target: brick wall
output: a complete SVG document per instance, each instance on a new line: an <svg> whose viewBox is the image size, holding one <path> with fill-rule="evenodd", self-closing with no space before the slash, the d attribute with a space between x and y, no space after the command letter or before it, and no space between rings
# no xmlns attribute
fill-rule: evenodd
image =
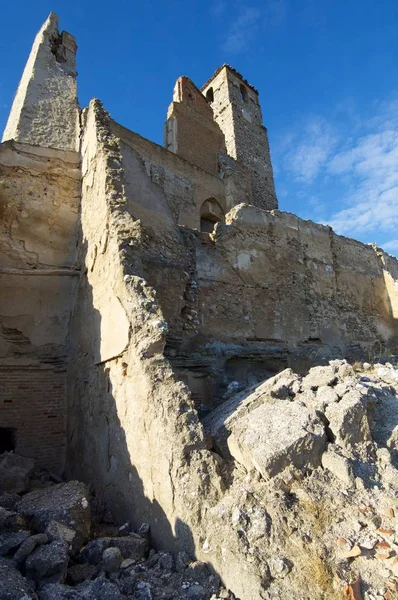
<svg viewBox="0 0 398 600"><path fill-rule="evenodd" d="M43 466L58 474L63 471L64 465L66 437L65 433L66 425L66 373L49 369L26 367L8 367L0 366L0 427L16 429L16 452L24 456L34 458L39 466Z"/></svg>

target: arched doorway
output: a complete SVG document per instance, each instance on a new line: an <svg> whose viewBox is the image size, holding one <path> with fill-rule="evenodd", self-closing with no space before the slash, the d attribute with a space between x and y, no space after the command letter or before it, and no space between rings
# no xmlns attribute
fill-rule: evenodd
<svg viewBox="0 0 398 600"><path fill-rule="evenodd" d="M224 222L224 213L218 201L214 198L209 198L202 204L200 212L200 231L206 233L212 233L214 229L215 224L219 222Z"/></svg>

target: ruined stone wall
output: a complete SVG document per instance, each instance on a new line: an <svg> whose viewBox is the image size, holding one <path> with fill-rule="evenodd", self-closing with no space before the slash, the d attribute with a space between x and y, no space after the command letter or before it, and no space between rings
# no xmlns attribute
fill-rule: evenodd
<svg viewBox="0 0 398 600"><path fill-rule="evenodd" d="M69 475L90 482L118 518L132 520L137 526L143 521L150 523L152 539L158 548L181 549L208 561L235 592L258 593L262 578L254 561L246 561L238 546L238 538L230 536L229 524L218 519L219 511L211 512L221 497L223 487L215 455L207 450L204 434L187 387L175 378L170 363L162 356L168 328L155 291L139 273L150 272L150 265L143 260L150 249L154 252L162 247L164 240L155 236L129 214L119 141L111 134L111 120L95 101L89 111L83 147L82 227L81 251L85 266L85 277L81 279L71 327L71 359L68 380L69 412L68 455ZM174 233L174 245L182 243L177 226ZM244 579L240 568L243 563Z"/></svg>
<svg viewBox="0 0 398 600"><path fill-rule="evenodd" d="M77 99L76 68L75 56L77 47L74 38L66 32L58 33L58 17L52 12L37 35L15 96L2 141L14 140L40 146L68 150L78 150L79 115Z"/></svg>
<svg viewBox="0 0 398 600"><path fill-rule="evenodd" d="M267 131L263 125L262 116L257 93L236 71L224 65L205 85L201 90L205 96L211 87L214 99L211 105L214 113L214 117L224 134L228 154L244 166L250 173L252 193L252 202L255 206L268 210L274 209L278 207L275 190L272 166ZM242 97L242 88L245 93Z"/></svg>
<svg viewBox="0 0 398 600"><path fill-rule="evenodd" d="M182 332L176 347L171 350L171 358L181 374L185 373L190 380L194 379L199 403L207 405L218 402L232 381L247 385L289 365L304 371L310 366L334 357L370 360L396 346L398 341L397 300L397 260L372 247L335 234L330 228L300 219L292 214L279 212L268 213L247 205L232 210L227 216L227 225L218 225L211 243L206 245L197 239L195 254L195 305L198 312L195 330Z"/></svg>
<svg viewBox="0 0 398 600"><path fill-rule="evenodd" d="M179 156L151 142L113 122L112 128L115 135L122 140L122 147L121 151L124 169L126 173L126 184L129 189L127 193L131 214L136 218L142 219L145 224L154 228L174 227L176 223L195 229L200 229L200 209L203 203L209 198L215 198L226 213L231 208L226 202L226 194L223 180L190 163ZM233 190L230 195L229 202L238 202L238 197L233 197Z"/></svg>
<svg viewBox="0 0 398 600"><path fill-rule="evenodd" d="M60 473L64 469L66 426L66 390L65 383L69 314L78 272L76 268L76 246L80 199L80 178L79 157L76 153L42 148L14 142L4 142L0 147L0 363L2 384L0 388L0 426L14 430L17 452L37 459L38 463Z"/></svg>

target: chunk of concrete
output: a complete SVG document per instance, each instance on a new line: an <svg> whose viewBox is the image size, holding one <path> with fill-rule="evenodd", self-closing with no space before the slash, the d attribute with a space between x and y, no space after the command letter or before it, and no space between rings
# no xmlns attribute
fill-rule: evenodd
<svg viewBox="0 0 398 600"><path fill-rule="evenodd" d="M322 455L322 467L330 472L347 486L353 485L354 481L354 475L350 464L348 460L344 457L337 453L333 448L329 446L328 450Z"/></svg>
<svg viewBox="0 0 398 600"><path fill-rule="evenodd" d="M51 521L56 521L65 525L74 530L76 534L72 542L72 552L77 551L89 537L90 529L90 508L88 500L88 489L83 483L76 481L70 481L70 482L58 484L48 488L32 492L24 496L18 504L18 511L27 518L35 532L45 532Z"/></svg>
<svg viewBox="0 0 398 600"><path fill-rule="evenodd" d="M76 531L63 523L56 521L51 521L47 527L45 531L48 537L49 541L53 541L59 539L63 540L69 544L72 548L76 535Z"/></svg>
<svg viewBox="0 0 398 600"><path fill-rule="evenodd" d="M309 389L317 389L324 386L330 386L337 382L337 369L336 365L330 365L328 366L318 366L311 368L307 376L303 379L302 383L302 387L304 390Z"/></svg>
<svg viewBox="0 0 398 600"><path fill-rule="evenodd" d="M21 530L17 532L7 532L0 534L0 555L4 556L13 551L16 551L21 544L29 537L29 532Z"/></svg>
<svg viewBox="0 0 398 600"><path fill-rule="evenodd" d="M31 587L26 578L21 575L21 573L10 564L0 563L0 598L6 600L37 600L37 596Z"/></svg>
<svg viewBox="0 0 398 600"><path fill-rule="evenodd" d="M398 451L398 395L390 394L392 395L380 395L379 402L368 407L369 424L371 430L371 434L375 442L380 446L385 446L391 451Z"/></svg>
<svg viewBox="0 0 398 600"><path fill-rule="evenodd" d="M61 583L64 579L66 575L68 563L68 546L64 541L58 540L39 547L25 560L26 577L42 584L47 583Z"/></svg>
<svg viewBox="0 0 398 600"><path fill-rule="evenodd" d="M298 376L290 369L286 369L273 377L257 385L247 389L235 395L231 398L224 402L203 419L203 423L205 431L209 438L214 440L214 444L223 456L230 456L228 448L227 440L234 423L240 418L249 413L265 402L272 401L271 391L276 396L282 396L287 397L295 384L298 380Z"/></svg>
<svg viewBox="0 0 398 600"><path fill-rule="evenodd" d="M103 553L107 548L114 547L119 549L123 559L131 558L137 560L145 558L149 550L149 544L147 539L142 537L137 534L131 534L127 536L98 538L90 541L83 549L81 553L81 556L83 560L92 565L100 563Z"/></svg>
<svg viewBox="0 0 398 600"><path fill-rule="evenodd" d="M48 543L48 538L46 534L37 534L27 538L21 545L15 554L13 559L17 565L22 565L26 559L33 551L36 547Z"/></svg>
<svg viewBox="0 0 398 600"><path fill-rule="evenodd" d="M353 390L344 395L340 402L330 404L326 407L325 414L329 422L329 428L333 435L336 444L348 450L352 450L356 444L372 441L366 412L367 402L366 395L361 394L359 390Z"/></svg>
<svg viewBox="0 0 398 600"><path fill-rule="evenodd" d="M0 489L2 492L6 492L14 494L25 492L29 486L30 477L33 472L35 465L34 460L20 456L11 452L7 452L0 455Z"/></svg>
<svg viewBox="0 0 398 600"><path fill-rule="evenodd" d="M234 423L228 441L228 445L231 455L248 470L255 469L265 478L273 477L291 465L299 469L310 468L315 468L320 465L322 454L325 448L326 437L323 425L314 412L309 410L299 402L288 402L281 400L275 400L266 403Z"/></svg>

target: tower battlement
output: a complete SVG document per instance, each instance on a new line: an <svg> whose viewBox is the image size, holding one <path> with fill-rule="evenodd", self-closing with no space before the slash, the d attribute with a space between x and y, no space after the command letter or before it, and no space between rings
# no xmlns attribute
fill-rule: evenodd
<svg viewBox="0 0 398 600"><path fill-rule="evenodd" d="M228 65L222 65L201 89L208 100L213 110L215 120L219 125L224 134L227 152L231 157L238 161L249 171L250 175L253 199L253 204L261 208L270 210L278 207L274 182L267 131L263 124L261 109L257 90L250 84L234 69Z"/></svg>

